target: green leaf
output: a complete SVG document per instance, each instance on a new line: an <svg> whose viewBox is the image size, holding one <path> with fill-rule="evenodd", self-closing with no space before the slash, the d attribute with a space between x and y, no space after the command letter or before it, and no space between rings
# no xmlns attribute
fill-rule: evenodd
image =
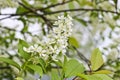
<svg viewBox="0 0 120 80"><path fill-rule="evenodd" d="M116 5L118 1L119 0L113 0Z"/></svg>
<svg viewBox="0 0 120 80"><path fill-rule="evenodd" d="M19 77L18 77L14 80L25 80L23 78Z"/></svg>
<svg viewBox="0 0 120 80"><path fill-rule="evenodd" d="M55 60L54 63L59 66L62 67L63 67L63 64L61 60Z"/></svg>
<svg viewBox="0 0 120 80"><path fill-rule="evenodd" d="M104 74L94 74L94 76L96 76L102 80L113 80L113 79Z"/></svg>
<svg viewBox="0 0 120 80"><path fill-rule="evenodd" d="M20 39L19 41L18 48L18 52L20 55L21 56L25 59L29 59L30 57L30 55L22 49L24 48L22 47L28 47L28 44L24 41Z"/></svg>
<svg viewBox="0 0 120 80"><path fill-rule="evenodd" d="M23 29L20 31L23 33L28 32L28 28L27 21L25 18L21 17L17 20L20 20L24 25Z"/></svg>
<svg viewBox="0 0 120 80"><path fill-rule="evenodd" d="M115 4L115 8L117 9L118 0L113 0Z"/></svg>
<svg viewBox="0 0 120 80"><path fill-rule="evenodd" d="M71 2L68 4L70 9L74 9L75 8L74 3L75 2Z"/></svg>
<svg viewBox="0 0 120 80"><path fill-rule="evenodd" d="M86 6L93 6L93 3L91 1L87 0L75 0L81 7Z"/></svg>
<svg viewBox="0 0 120 80"><path fill-rule="evenodd" d="M114 21L115 20L118 20L120 17L119 15L117 15L113 16Z"/></svg>
<svg viewBox="0 0 120 80"><path fill-rule="evenodd" d="M35 65L27 65L29 68L38 73L39 73L40 76L42 76L43 72L41 67L37 65L33 64Z"/></svg>
<svg viewBox="0 0 120 80"><path fill-rule="evenodd" d="M54 4L58 3L58 1L56 0L50 0L51 3Z"/></svg>
<svg viewBox="0 0 120 80"><path fill-rule="evenodd" d="M27 23L26 24L26 19L22 17L18 18L18 20L22 21L24 25L24 27Z"/></svg>
<svg viewBox="0 0 120 80"><path fill-rule="evenodd" d="M19 14L24 13L30 11L22 6L19 6L16 11L16 14ZM21 3L28 7L33 7L25 0L21 0Z"/></svg>
<svg viewBox="0 0 120 80"><path fill-rule="evenodd" d="M104 74L94 74L92 75L85 76L87 77L87 80L97 80L95 79L100 80L114 80L112 79L106 75Z"/></svg>
<svg viewBox="0 0 120 80"><path fill-rule="evenodd" d="M77 74L77 76L81 78L86 80L87 78L85 74Z"/></svg>
<svg viewBox="0 0 120 80"><path fill-rule="evenodd" d="M74 37L70 37L69 40L69 44L77 48L79 48L79 43Z"/></svg>
<svg viewBox="0 0 120 80"><path fill-rule="evenodd" d="M25 0L21 0L23 4L27 6L27 7L31 7L31 5Z"/></svg>
<svg viewBox="0 0 120 80"><path fill-rule="evenodd" d="M111 24L113 23L108 23L109 27L113 30L115 29L115 25Z"/></svg>
<svg viewBox="0 0 120 80"><path fill-rule="evenodd" d="M23 7L19 6L16 11L16 14L19 14L24 13L29 11Z"/></svg>
<svg viewBox="0 0 120 80"><path fill-rule="evenodd" d="M100 68L103 64L104 63L103 59L102 54L98 48L96 48L92 53L90 60L91 62L91 69L95 71L96 70Z"/></svg>
<svg viewBox="0 0 120 80"><path fill-rule="evenodd" d="M19 64L18 64L14 61L8 58L0 57L0 62L4 62L9 64L19 69L20 71L20 67Z"/></svg>
<svg viewBox="0 0 120 80"><path fill-rule="evenodd" d="M65 64L63 68L65 75L65 77L68 77L75 76L79 73L83 73L85 69L83 65L76 60L74 59L69 60L66 64Z"/></svg>
<svg viewBox="0 0 120 80"><path fill-rule="evenodd" d="M98 74L88 75L80 74L78 75L81 79L82 78L86 80L113 80L113 79L104 74Z"/></svg>
<svg viewBox="0 0 120 80"><path fill-rule="evenodd" d="M40 64L44 72L46 72L46 68L45 70L46 66L45 68L46 64L45 62L41 57L39 60L39 64Z"/></svg>
<svg viewBox="0 0 120 80"><path fill-rule="evenodd" d="M90 17L97 18L98 16L98 12L91 12Z"/></svg>
<svg viewBox="0 0 120 80"><path fill-rule="evenodd" d="M51 73L51 80L61 80L61 79L57 70L55 69L53 69Z"/></svg>
<svg viewBox="0 0 120 80"><path fill-rule="evenodd" d="M86 80L97 80L95 79L99 80L103 80L98 77L94 75L85 75L84 78Z"/></svg>
<svg viewBox="0 0 120 80"><path fill-rule="evenodd" d="M87 22L85 20L75 17L74 19L81 23L82 25L87 26Z"/></svg>
<svg viewBox="0 0 120 80"><path fill-rule="evenodd" d="M28 26L24 26L22 30L23 33L28 32Z"/></svg>
<svg viewBox="0 0 120 80"><path fill-rule="evenodd" d="M108 70L100 70L92 73L96 74L111 74L112 72Z"/></svg>
<svg viewBox="0 0 120 80"><path fill-rule="evenodd" d="M68 56L64 55L64 60L63 65L67 63L68 59L67 61L67 57Z"/></svg>

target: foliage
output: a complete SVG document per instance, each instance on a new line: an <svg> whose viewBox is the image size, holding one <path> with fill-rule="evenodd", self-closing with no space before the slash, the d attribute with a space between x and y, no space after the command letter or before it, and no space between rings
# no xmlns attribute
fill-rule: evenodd
<svg viewBox="0 0 120 80"><path fill-rule="evenodd" d="M0 0L0 31L1 35L0 36L0 80L15 80L13 79L20 80L43 80L45 74L52 80L66 80L70 78L72 80L119 80L120 75L120 57L119 53L120 49L120 33L119 14L120 16L119 0Z"/></svg>

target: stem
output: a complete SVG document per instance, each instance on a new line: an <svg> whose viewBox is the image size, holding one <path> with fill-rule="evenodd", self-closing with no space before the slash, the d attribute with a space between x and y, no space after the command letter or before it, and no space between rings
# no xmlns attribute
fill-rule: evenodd
<svg viewBox="0 0 120 80"><path fill-rule="evenodd" d="M22 75L25 70L28 63L33 56L32 56L27 60L26 61L22 66L21 69L21 71L20 71L18 76L21 77L22 77Z"/></svg>
<svg viewBox="0 0 120 80"><path fill-rule="evenodd" d="M92 71L91 66L90 68L91 64L90 61L80 52L78 51L76 47L73 46L73 47L77 52L78 56L85 62L86 62L87 65L90 71L89 70L90 74Z"/></svg>
<svg viewBox="0 0 120 80"><path fill-rule="evenodd" d="M77 76L76 76L71 80L76 80Z"/></svg>
<svg viewBox="0 0 120 80"><path fill-rule="evenodd" d="M26 65L27 65L29 60L25 62L22 67L22 70L20 71L18 76L21 77L22 77L22 75L26 67Z"/></svg>

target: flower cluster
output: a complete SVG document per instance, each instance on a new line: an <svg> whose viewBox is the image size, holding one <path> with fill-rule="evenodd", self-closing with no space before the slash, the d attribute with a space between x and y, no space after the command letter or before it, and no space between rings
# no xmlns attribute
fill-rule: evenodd
<svg viewBox="0 0 120 80"><path fill-rule="evenodd" d="M33 53L35 52L40 54L41 58L42 56L46 56L45 57L50 55L54 56L56 54L63 53L63 55L66 51L67 45L68 47L68 42L67 42L69 37L71 36L72 30L72 24L73 26L72 22L72 18L68 15L67 17L62 16L58 17L58 21L57 21L53 24L58 26L59 27L54 27L53 30L51 30L49 34L42 38L44 39L37 45L36 44L27 48L24 47L24 49L23 47L24 51Z"/></svg>

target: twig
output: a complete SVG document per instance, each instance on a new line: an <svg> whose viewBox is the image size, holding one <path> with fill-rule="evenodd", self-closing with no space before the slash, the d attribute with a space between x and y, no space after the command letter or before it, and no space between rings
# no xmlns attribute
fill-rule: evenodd
<svg viewBox="0 0 120 80"><path fill-rule="evenodd" d="M90 61L80 52L74 47L73 47L76 51L79 57L83 60L88 64L90 64Z"/></svg>
<svg viewBox="0 0 120 80"><path fill-rule="evenodd" d="M78 56L84 61L87 63L88 67L90 69L89 73L90 72L92 71L90 66L91 64L91 63L82 53L77 50L77 47L76 49L73 45L73 47L77 52Z"/></svg>
<svg viewBox="0 0 120 80"><path fill-rule="evenodd" d="M13 17L14 16L9 15L11 16L3 17L5 18L0 18L0 21L6 19Z"/></svg>
<svg viewBox="0 0 120 80"><path fill-rule="evenodd" d="M71 80L77 80L75 79L79 77L76 76Z"/></svg>
<svg viewBox="0 0 120 80"><path fill-rule="evenodd" d="M120 15L120 13L115 11L108 10L100 9L89 9L83 8L79 8L77 9L70 9L62 10L51 12L45 12L44 16L45 15L51 15L65 12L70 12L83 11L92 11L101 12L112 13Z"/></svg>
<svg viewBox="0 0 120 80"><path fill-rule="evenodd" d="M39 16L46 22L50 20L46 19L45 15L51 15L65 12L70 12L83 11L87 11L85 12L91 11L102 12L111 13L115 14L120 15L120 13L115 11L108 10L100 9L88 9L84 8L81 8L77 9L70 9L57 11L51 12L46 12L48 11L44 12L44 14L43 15L37 14L27 14L31 12L30 11L19 14L0 14L1 15L10 15L8 18L15 16L21 16L25 15L26 16ZM6 16L5 20L7 18ZM4 19L4 18L3 17L3 19ZM2 20L2 19L1 18L1 20ZM48 24L48 23L47 22L47 24Z"/></svg>
<svg viewBox="0 0 120 80"><path fill-rule="evenodd" d="M34 10L28 7L22 3L18 2L19 4L28 10L32 12L36 15L41 17L47 25L48 27L52 27L51 26L52 23L43 15L45 14L39 14L38 15L37 10ZM44 13L44 12L43 11L43 13ZM49 29L48 28L48 30L49 30Z"/></svg>
<svg viewBox="0 0 120 80"><path fill-rule="evenodd" d="M0 14L0 15L7 16L8 17L0 18L0 21L8 18L11 18L15 16L23 16L26 15L26 16L33 16L33 15L27 13L30 13L30 11L27 11L19 14ZM34 16L35 16L35 15Z"/></svg>

